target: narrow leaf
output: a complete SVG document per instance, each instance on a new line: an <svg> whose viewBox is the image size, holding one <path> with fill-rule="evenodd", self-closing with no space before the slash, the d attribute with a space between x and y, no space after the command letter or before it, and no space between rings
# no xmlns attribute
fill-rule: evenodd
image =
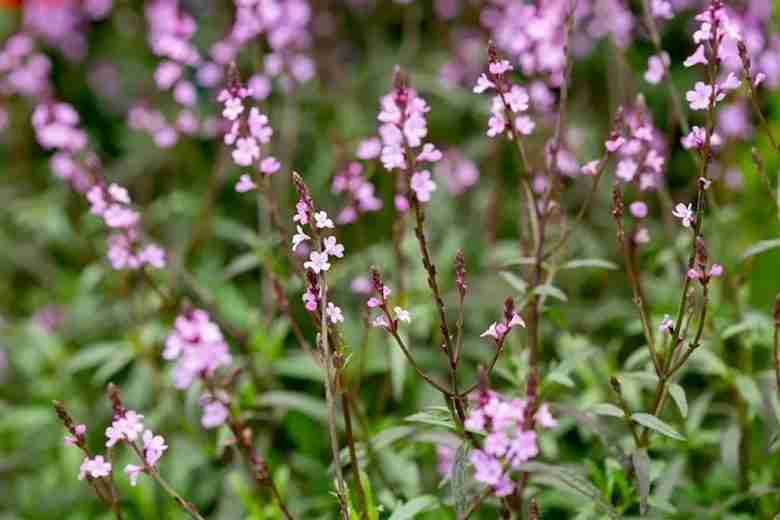
<svg viewBox="0 0 780 520"><path fill-rule="evenodd" d="M610 416L623 418L625 414L622 409L617 406L610 403L599 403L589 408L589 412L590 411L597 415Z"/></svg>
<svg viewBox="0 0 780 520"><path fill-rule="evenodd" d="M676 383L672 383L669 387L669 392L676 404L683 418L687 418L688 412L688 405L685 391L680 385Z"/></svg>
<svg viewBox="0 0 780 520"><path fill-rule="evenodd" d="M777 239L765 240L757 242L757 243L747 249L743 254L743 260L751 257L765 252L777 247L780 247L780 238Z"/></svg>
<svg viewBox="0 0 780 520"><path fill-rule="evenodd" d="M684 441L686 438L679 433L668 424L653 415L645 413L633 413L630 418L639 424L671 438Z"/></svg>
<svg viewBox="0 0 780 520"><path fill-rule="evenodd" d="M561 269L593 268L600 268L612 270L617 270L618 266L614 263L603 259L593 258L588 259L577 259L567 262L562 265Z"/></svg>
<svg viewBox="0 0 780 520"><path fill-rule="evenodd" d="M438 498L432 495L422 495L409 501L394 511L389 520L410 520L416 518L418 514L440 508L440 504Z"/></svg>
<svg viewBox="0 0 780 520"><path fill-rule="evenodd" d="M650 490L650 479L649 472L650 460L646 449L642 448L635 451L632 455L632 460L640 494L640 512L643 516L647 513L648 505L648 498Z"/></svg>

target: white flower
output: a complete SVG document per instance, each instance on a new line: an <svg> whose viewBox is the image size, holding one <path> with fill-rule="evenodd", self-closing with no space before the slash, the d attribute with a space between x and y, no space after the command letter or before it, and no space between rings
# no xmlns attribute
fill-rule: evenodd
<svg viewBox="0 0 780 520"><path fill-rule="evenodd" d="M682 203L678 203L675 207L672 213L673 215L681 220L684 227L691 227L691 225L695 219L695 214L691 204L686 205Z"/></svg>
<svg viewBox="0 0 780 520"><path fill-rule="evenodd" d="M331 256L334 256L338 258L342 258L344 254L344 245L337 243L337 240L335 236L330 236L323 239L324 249L325 253Z"/></svg>
<svg viewBox="0 0 780 520"><path fill-rule="evenodd" d="M402 308L398 306L394 307L394 312L396 316L397 320L408 323L412 322L411 321L411 315L409 311Z"/></svg>
<svg viewBox="0 0 780 520"><path fill-rule="evenodd" d="M311 270L317 274L328 271L332 265L328 261L328 254L324 252L321 253L316 251L312 251L310 255L310 260L304 263L304 267Z"/></svg>
<svg viewBox="0 0 780 520"><path fill-rule="evenodd" d="M296 251L297 247L302 243L310 239L310 236L304 233L300 225L297 225L297 233L294 234L292 238L292 251Z"/></svg>
<svg viewBox="0 0 780 520"><path fill-rule="evenodd" d="M334 228L334 222L330 219L325 211L319 211L314 214L315 223L316 227L320 229L329 228Z"/></svg>
<svg viewBox="0 0 780 520"><path fill-rule="evenodd" d="M329 319L332 324L340 323L344 321L342 310L331 302L328 302L326 310L326 313Z"/></svg>

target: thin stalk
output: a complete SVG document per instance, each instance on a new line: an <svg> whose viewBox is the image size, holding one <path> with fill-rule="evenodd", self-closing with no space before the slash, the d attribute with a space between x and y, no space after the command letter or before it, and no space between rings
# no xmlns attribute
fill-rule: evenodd
<svg viewBox="0 0 780 520"><path fill-rule="evenodd" d="M353 474L354 482L360 510L360 518L363 519L367 518L368 512L365 493L361 477L360 466L356 451L352 428L352 423L349 402L350 398L347 391L342 393L342 409L345 423L346 439ZM340 459L334 462L340 465Z"/></svg>
<svg viewBox="0 0 780 520"><path fill-rule="evenodd" d="M143 453L136 442L129 442L129 444L136 453L143 464L146 473L150 475L177 504L191 517L196 520L205 520L194 505L180 496L170 484L163 478L155 467L147 463Z"/></svg>
<svg viewBox="0 0 780 520"><path fill-rule="evenodd" d="M322 349L326 380L325 384L326 400L328 411L328 425L332 455L336 473L336 483L343 520L349 520L347 487L341 467L339 454L340 454L338 435L336 427L336 405L335 398L336 390L334 386L335 379L333 359L329 339L327 315L327 281L324 275L320 273L319 282L321 290L320 301L321 306L320 329L320 342Z"/></svg>

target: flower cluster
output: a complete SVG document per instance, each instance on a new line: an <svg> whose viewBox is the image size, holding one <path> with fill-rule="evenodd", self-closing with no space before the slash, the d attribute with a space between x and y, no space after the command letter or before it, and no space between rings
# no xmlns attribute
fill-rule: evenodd
<svg viewBox="0 0 780 520"><path fill-rule="evenodd" d="M506 298L504 305L504 316L502 321L492 323L485 332L481 333L480 337L489 337L493 339L497 346L502 346L506 336L515 326L525 327L525 322L515 310L513 298Z"/></svg>
<svg viewBox="0 0 780 520"><path fill-rule="evenodd" d="M487 136L494 137L506 133L511 140L519 135L530 135L537 124L524 112L528 112L530 97L525 87L513 84L507 75L514 68L507 60L499 59L495 47L490 44L488 70L479 77L473 89L473 93L481 93L491 90L497 91L491 102L491 116L488 122Z"/></svg>
<svg viewBox="0 0 780 520"><path fill-rule="evenodd" d="M404 194L404 186L400 186L394 200L397 211L404 212L410 207L409 197L412 193L418 202L428 202L436 188L429 169L417 170L418 163L434 163L442 159L442 153L432 144L424 141L428 133L426 115L430 108L425 100L419 96L415 90L407 86L405 76L400 70L396 70L393 90L382 97L378 120L382 123L379 129L382 145L380 160L388 171L399 169L405 173L404 177L399 176L399 182L408 182L408 195Z"/></svg>
<svg viewBox="0 0 780 520"><path fill-rule="evenodd" d="M347 199L346 206L336 215L336 223L341 224L348 224L356 221L359 214L376 211L382 209L382 201L375 195L375 186L365 177L363 165L356 161L351 161L337 172L332 180L331 191L335 194L345 194Z"/></svg>
<svg viewBox="0 0 780 520"><path fill-rule="evenodd" d="M124 409L119 402L115 400L113 421L111 426L107 427L105 434L107 438L106 447L111 448L120 443L125 443L131 446L142 458L143 465L127 464L124 469L132 486L136 485L140 474L154 471L161 457L168 447L163 436L155 435L151 430L146 429L142 421L144 416L138 414L134 411ZM136 444L140 437L143 446Z"/></svg>
<svg viewBox="0 0 780 520"><path fill-rule="evenodd" d="M146 266L158 269L164 268L166 261L165 252L158 244L144 242L141 237L139 213L131 207L131 201L128 191L118 184L113 183L106 187L101 184L96 184L88 191L86 196L91 206L90 211L101 218L107 226L116 231L108 238L108 258L114 269L140 269Z"/></svg>
<svg viewBox="0 0 780 520"><path fill-rule="evenodd" d="M411 323L411 313L407 310L399 306L394 306L391 313L389 299L392 290L383 283L380 273L376 268L372 268L371 273L371 282L373 295L367 300L367 307L370 309L378 309L382 312L371 321L371 326L384 328L393 333L397 332L400 321L401 322Z"/></svg>
<svg viewBox="0 0 780 520"><path fill-rule="evenodd" d="M27 35L19 33L8 38L0 53L0 94L6 97L17 94L32 98L39 98L45 96L50 89L49 76L51 65L49 58L44 54L35 51L34 41Z"/></svg>
<svg viewBox="0 0 780 520"><path fill-rule="evenodd" d="M46 45L60 50L66 58L73 60L80 60L87 54L87 26L90 21L99 21L107 17L111 12L113 0L60 1L54 2L47 0L24 0L23 5L23 22L25 31L46 43Z"/></svg>
<svg viewBox="0 0 780 520"><path fill-rule="evenodd" d="M199 378L207 382L210 388L216 384L215 377L218 369L228 367L232 361L228 346L218 325L211 320L209 314L201 309L189 309L176 318L173 332L167 337L162 355L164 359L176 362L173 371L173 383L179 390L188 388ZM205 428L212 428L223 424L228 415L229 397L223 392L209 392L202 396L200 402L203 412L201 423Z"/></svg>
<svg viewBox="0 0 780 520"><path fill-rule="evenodd" d="M564 42L562 37L570 2L563 0L555 0L538 4L500 0L491 0L482 11L480 21L490 31L492 40L501 51L516 58L525 77L544 76L551 86L560 86L563 77L565 66L565 55ZM614 21L614 15L610 14L607 18Z"/></svg>
<svg viewBox="0 0 780 520"><path fill-rule="evenodd" d="M458 151L454 149L443 151L443 158L435 167L434 172L437 177L444 179L446 187L451 194L456 195L462 194L477 183L480 176L479 171L475 163L465 157Z"/></svg>
<svg viewBox="0 0 780 520"><path fill-rule="evenodd" d="M704 240L700 236L696 240L696 251L694 265L687 271L687 277L691 280L698 280L702 286L707 286L712 278L716 278L723 275L724 270L721 264L715 263L710 266L708 262L708 254Z"/></svg>
<svg viewBox="0 0 780 520"><path fill-rule="evenodd" d="M261 153L261 146L269 143L273 134L273 130L269 124L268 117L259 111L258 107L252 107L247 112L244 103L245 98L249 95L249 90L241 85L236 73L233 69L230 75L228 87L220 92L217 100L223 104L222 115L230 125L229 131L224 135L224 143L233 147L232 158L237 165L244 167L255 165L261 174L268 176L272 175L280 169L280 163L275 157L268 155L263 157ZM257 188L251 174L243 174L235 188L237 192L244 192Z"/></svg>
<svg viewBox="0 0 780 520"><path fill-rule="evenodd" d="M741 34L738 27L727 14L720 0L712 0L709 6L701 13L696 16L696 20L700 23L698 29L693 36L694 42L697 46L695 51L684 62L685 67L691 67L699 64L710 67L712 85L700 81L695 84L693 89L685 93L691 110L709 110L726 97L727 92L738 88L741 82L734 72L728 72L727 78L717 81L715 76L723 59L730 55L734 55L738 44L741 40Z"/></svg>
<svg viewBox="0 0 780 520"><path fill-rule="evenodd" d="M634 106L620 112L616 125L605 144L605 148L608 153L615 154L617 158L615 174L618 179L624 183L636 183L641 191L657 189L663 181L663 176L665 161L665 145L660 133L653 124L652 118L641 97Z"/></svg>
<svg viewBox="0 0 780 520"><path fill-rule="evenodd" d="M312 10L310 4L305 0L235 0L236 8L234 23L226 36L212 45L210 51L211 58L218 64L226 65L235 60L240 50L250 42L263 36L270 50L263 58L263 72L254 76L250 81L249 85L257 99L263 99L270 94L272 80L276 79L283 91L288 92L298 83L304 83L313 78L315 73L315 65L309 54L311 42L311 30Z"/></svg>
<svg viewBox="0 0 780 520"><path fill-rule="evenodd" d="M213 88L223 79L222 67L203 59L191 40L197 29L195 18L179 9L178 0L155 0L145 5L145 14L148 26L148 39L151 50L160 60L154 74L155 86L162 92L170 92L177 106L177 112L171 123L161 111L142 104L133 105L128 114L128 123L131 128L149 133L158 147L167 148L175 145L180 135L202 135L210 137L215 134L215 121L212 117L199 118L195 111L198 95L197 84L205 88Z"/></svg>
<svg viewBox="0 0 780 520"><path fill-rule="evenodd" d="M534 412L532 403L522 399L506 399L494 392L487 389L480 389L463 425L470 431L486 435L481 449L472 450L469 460L475 471L475 480L491 487L494 494L500 497L509 495L515 490L515 484L510 477L511 470L518 469L520 465L538 455L537 434L534 428L535 423L547 428L554 427L558 423L552 416L547 405L543 404Z"/></svg>

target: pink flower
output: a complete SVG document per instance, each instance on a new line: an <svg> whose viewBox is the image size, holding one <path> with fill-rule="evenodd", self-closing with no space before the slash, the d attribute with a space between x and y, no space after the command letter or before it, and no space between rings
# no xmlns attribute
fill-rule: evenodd
<svg viewBox="0 0 780 520"><path fill-rule="evenodd" d="M666 314L663 319L658 329L663 333L670 333L674 328L674 322L670 316Z"/></svg>
<svg viewBox="0 0 780 520"><path fill-rule="evenodd" d="M442 159L442 154L434 145L430 143L426 143L417 158L417 162L436 162Z"/></svg>
<svg viewBox="0 0 780 520"><path fill-rule="evenodd" d="M232 121L236 120L239 116L244 110L243 102L241 98L237 97L231 97L226 99L224 103L224 108L222 114L225 118Z"/></svg>
<svg viewBox="0 0 780 520"><path fill-rule="evenodd" d="M681 220L684 227L689 228L695 220L695 214L691 204L686 205L682 203L678 203L675 207L672 213L673 215Z"/></svg>
<svg viewBox="0 0 780 520"><path fill-rule="evenodd" d="M644 76L645 80L649 83L654 84L658 84L664 77L670 62L669 55L665 52L660 54L651 56L648 60L648 68Z"/></svg>
<svg viewBox="0 0 780 520"><path fill-rule="evenodd" d="M513 85L510 91L506 95L506 101L509 106L511 111L517 113L527 111L529 104L529 96L526 89L517 85Z"/></svg>
<svg viewBox="0 0 780 520"><path fill-rule="evenodd" d="M209 429L217 427L225 423L228 417L229 413L227 406L217 399L209 398L207 402L203 404L203 414L201 418L201 423L204 428Z"/></svg>
<svg viewBox="0 0 780 520"><path fill-rule="evenodd" d="M314 251L310 253L309 261L303 263L304 268L309 269L315 273L315 274L319 274L321 272L326 272L330 269L331 265L328 261L328 254L324 252L321 253Z"/></svg>
<svg viewBox="0 0 780 520"><path fill-rule="evenodd" d="M703 45L699 45L694 53L687 58L683 63L685 67L691 67L698 64L702 64L705 65L709 63L706 57L705 50Z"/></svg>
<svg viewBox="0 0 780 520"><path fill-rule="evenodd" d="M636 174L638 170L638 166L636 162L631 159L627 158L620 161L617 166L616 175L619 178L629 183L633 179Z"/></svg>
<svg viewBox="0 0 780 520"><path fill-rule="evenodd" d="M542 426L546 428L551 428L557 426L558 422L551 414L547 403L543 403L536 412L535 417L536 421Z"/></svg>
<svg viewBox="0 0 780 520"><path fill-rule="evenodd" d="M378 328L389 328L390 326L389 322L388 322L386 317L384 315L380 315L375 318L374 319L371 323L372 326Z"/></svg>
<svg viewBox="0 0 780 520"><path fill-rule="evenodd" d="M143 440L144 446L143 450L146 463L150 466L155 466L163 454L168 448L163 437L159 435L154 435L152 431L146 430L143 435Z"/></svg>
<svg viewBox="0 0 780 520"><path fill-rule="evenodd" d="M535 128L535 123L530 117L525 115L520 115L515 120L515 127L518 132L523 135L530 135Z"/></svg>
<svg viewBox="0 0 780 520"><path fill-rule="evenodd" d="M260 113L256 106L251 108L248 120L248 124L251 135L263 144L267 144L273 134L273 129L268 124L269 120L267 116Z"/></svg>
<svg viewBox="0 0 780 520"><path fill-rule="evenodd" d="M381 300L375 297L372 297L368 299L367 303L367 307L370 308L375 308L381 306L382 304Z"/></svg>
<svg viewBox="0 0 780 520"><path fill-rule="evenodd" d="M653 16L660 18L668 19L672 19L674 15L671 4L665 0L653 0L651 6L651 11Z"/></svg>
<svg viewBox="0 0 780 520"><path fill-rule="evenodd" d="M370 160L379 157L382 147L381 140L377 137L364 139L360 142L357 149L356 154L357 157L362 160Z"/></svg>
<svg viewBox="0 0 780 520"><path fill-rule="evenodd" d="M244 137L236 139L236 148L232 151L232 156L235 163L240 166L248 166L260 157L260 150L258 145L254 138L250 137Z"/></svg>
<svg viewBox="0 0 780 520"><path fill-rule="evenodd" d="M325 211L319 211L314 214L315 226L320 229L329 228L334 228L334 222L330 219Z"/></svg>
<svg viewBox="0 0 780 520"><path fill-rule="evenodd" d="M421 171L413 174L410 183L410 187L415 194L417 199L421 202L428 202L431 198L431 193L436 190L436 184L431 178L430 171L426 170Z"/></svg>
<svg viewBox="0 0 780 520"><path fill-rule="evenodd" d="M473 89L473 93L480 94L491 88L495 88L495 84L489 80L488 80L487 76L483 73L478 77L477 82Z"/></svg>
<svg viewBox="0 0 780 520"><path fill-rule="evenodd" d="M724 81L720 83L719 88L724 91L734 90L740 87L741 81L733 72L729 72L728 76Z"/></svg>
<svg viewBox="0 0 780 520"><path fill-rule="evenodd" d="M235 191L239 193L244 193L255 189L258 187L248 174L242 174L239 179L235 186Z"/></svg>
<svg viewBox="0 0 780 520"><path fill-rule="evenodd" d="M691 90L686 93L686 97L692 110L705 110L709 108L710 103L713 93L712 87L701 82L697 82L694 87L694 90ZM721 100L726 96L722 91L715 94L714 103Z"/></svg>
<svg viewBox="0 0 780 520"><path fill-rule="evenodd" d="M317 310L318 304L317 297L311 289L307 289L307 291L302 295L302 299L305 307L308 311L313 312Z"/></svg>
<svg viewBox="0 0 780 520"><path fill-rule="evenodd" d="M610 139L605 142L605 147L609 153L613 153L620 149L626 141L622 136L615 134L610 137Z"/></svg>
<svg viewBox="0 0 780 520"><path fill-rule="evenodd" d="M600 164L600 160L592 160L587 163L581 167L581 171L584 175L593 176L597 175L599 168Z"/></svg>
<svg viewBox="0 0 780 520"><path fill-rule="evenodd" d="M292 251L296 250L300 244L310 239L310 236L304 233L300 225L297 225L297 233L294 234L292 238Z"/></svg>
<svg viewBox="0 0 780 520"><path fill-rule="evenodd" d="M399 321L409 323L411 322L411 315L409 311L402 308L396 305L393 310L395 314L396 319Z"/></svg>
<svg viewBox="0 0 780 520"><path fill-rule="evenodd" d="M326 310L326 314L329 320L333 324L342 323L344 320L343 314L341 308L329 301Z"/></svg>
<svg viewBox="0 0 780 520"><path fill-rule="evenodd" d="M129 479L132 486L136 486L139 476L144 472L144 468L141 466L130 464L125 466L124 471L127 475Z"/></svg>
<svg viewBox="0 0 780 520"><path fill-rule="evenodd" d="M636 218L641 219L646 217L648 213L648 209L647 204L641 201L636 201L631 203L629 207L631 214Z"/></svg>
<svg viewBox="0 0 780 520"><path fill-rule="evenodd" d="M102 455L96 455L93 459L85 458L80 467L79 480L83 480L86 477L96 478L107 477L111 471L111 464L105 460Z"/></svg>
<svg viewBox="0 0 780 520"><path fill-rule="evenodd" d="M509 61L505 60L501 60L497 61L494 61L489 64L489 70L491 74L496 75L500 75L506 72L513 70L513 68Z"/></svg>
<svg viewBox="0 0 780 520"><path fill-rule="evenodd" d="M271 175L275 173L280 169L281 165L279 161L274 157L270 156L263 159L260 163L260 171L266 175Z"/></svg>
<svg viewBox="0 0 780 520"><path fill-rule="evenodd" d="M344 245L337 243L337 240L335 236L330 236L323 239L324 252L328 255L337 257L338 258L342 258L344 254Z"/></svg>
<svg viewBox="0 0 780 520"><path fill-rule="evenodd" d="M721 277L724 271L723 266L719 264L713 264L710 269L709 274L710 277Z"/></svg>

